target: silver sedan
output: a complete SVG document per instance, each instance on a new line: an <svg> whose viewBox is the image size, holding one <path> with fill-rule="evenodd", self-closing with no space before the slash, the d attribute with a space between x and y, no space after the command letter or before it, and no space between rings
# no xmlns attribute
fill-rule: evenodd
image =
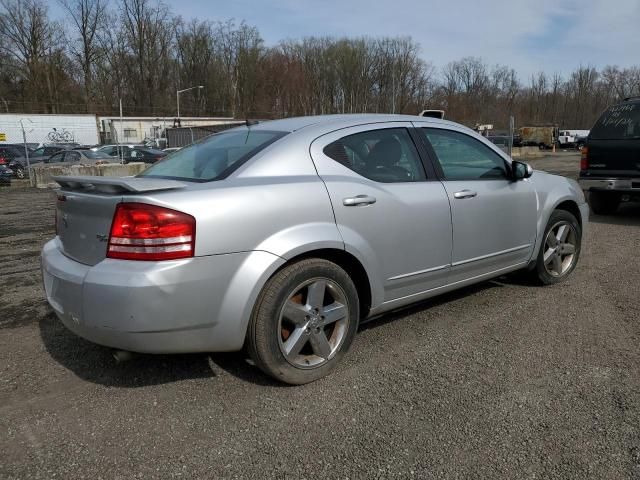
<svg viewBox="0 0 640 480"><path fill-rule="evenodd" d="M47 299L59 318L73 332L96 343L124 351L155 353L232 351L246 347L258 368L287 383L304 384L328 374L348 350L361 321L424 299L521 269L542 285L565 280L577 264L589 212L582 191L574 181L538 171L508 157L494 145L463 126L443 120L399 115L338 115L287 119L244 126L217 134L168 156L135 178L58 177L57 236L43 247L42 264Z"/></svg>

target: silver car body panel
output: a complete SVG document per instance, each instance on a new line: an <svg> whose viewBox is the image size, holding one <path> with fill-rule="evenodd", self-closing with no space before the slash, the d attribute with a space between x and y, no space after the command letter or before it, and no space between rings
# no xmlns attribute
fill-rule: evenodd
<svg viewBox="0 0 640 480"><path fill-rule="evenodd" d="M435 181L396 183L379 183L363 177L325 155L323 151L325 146L344 136L381 128L411 127L411 122L393 122L373 125L369 124L346 128L321 136L312 143L310 151L318 173L324 182L331 198L337 225L347 250L367 266L372 284L374 305L444 285L449 274L451 251L451 216L446 193L441 182ZM365 206L345 206L344 199L357 197L364 194L375 199L375 203Z"/></svg>
<svg viewBox="0 0 640 480"><path fill-rule="evenodd" d="M47 299L63 322L76 333L95 342L116 348L155 353L238 350L242 346L255 301L268 279L289 260L321 250L346 251L362 265L370 283L370 316L526 266L537 255L543 230L553 209L567 199L579 205L584 226L588 212L581 189L571 180L539 172L524 181L442 182L436 179L407 183L378 183L364 178L322 154L323 146L347 134L378 128L424 126L452 129L473 135L510 162L502 151L472 131L448 121L400 115L337 115L271 121L248 128L291 132L256 155L224 180L200 183L149 178L101 179L60 179L64 201L58 201L58 237L45 245L41 256ZM184 260L149 262L106 259L106 242L116 205L123 201L155 204L187 213L196 218L195 257ZM362 194L373 195L377 203L362 207L345 207L343 199ZM464 188L476 188L478 197L454 201L452 193Z"/></svg>

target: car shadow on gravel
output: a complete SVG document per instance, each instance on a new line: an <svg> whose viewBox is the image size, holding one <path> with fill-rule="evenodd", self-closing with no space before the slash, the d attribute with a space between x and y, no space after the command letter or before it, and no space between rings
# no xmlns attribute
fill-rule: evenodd
<svg viewBox="0 0 640 480"><path fill-rule="evenodd" d="M112 356L112 349L92 343L72 333L51 313L40 320L39 325L41 338L47 351L55 361L82 379L94 383L111 387L128 388L136 388L171 383L191 379L215 378L226 373L243 381L259 385L281 387L285 385L272 379L264 374L249 361L245 352L158 355L146 354L136 354L127 362L117 363Z"/></svg>
<svg viewBox="0 0 640 480"><path fill-rule="evenodd" d="M54 360L86 381L107 386L125 388L135 388L170 383L188 379L211 378L226 374L230 375L242 381L257 385L288 388L288 385L278 382L260 371L248 358L245 352L215 353L210 354L136 355L131 360L119 364L113 359L111 349L94 344L79 337L71 332L51 313L40 320L40 334L46 349ZM407 307L376 317L361 324L359 331L364 331L391 323L425 310L459 300L485 291L519 283L513 281L512 275L474 285L441 295Z"/></svg>
<svg viewBox="0 0 640 480"><path fill-rule="evenodd" d="M618 225L640 226L640 202L630 203L622 203L614 215L596 215L592 213L590 215L589 221L594 223Z"/></svg>
<svg viewBox="0 0 640 480"><path fill-rule="evenodd" d="M55 361L75 374L80 378L90 382L112 387L133 388L170 383L182 380L216 377L216 375L209 362L209 354L163 355L138 355L126 362L117 363L112 356L111 349L88 342L72 333L51 313L40 320L39 325L41 338L47 351Z"/></svg>

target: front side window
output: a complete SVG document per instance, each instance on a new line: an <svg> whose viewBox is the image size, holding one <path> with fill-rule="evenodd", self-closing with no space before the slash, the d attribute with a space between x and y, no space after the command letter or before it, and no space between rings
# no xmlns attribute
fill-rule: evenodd
<svg viewBox="0 0 640 480"><path fill-rule="evenodd" d="M425 138L432 146L446 180L471 180L494 179L507 179L505 160L499 155L481 142L466 134L450 130L427 128L422 128L421 130Z"/></svg>
<svg viewBox="0 0 640 480"><path fill-rule="evenodd" d="M189 181L202 182L223 179L241 165L262 150L287 134L285 132L248 129L232 130L213 135L188 147L184 148L157 162L139 176L144 177L166 178Z"/></svg>
<svg viewBox="0 0 640 480"><path fill-rule="evenodd" d="M391 128L367 131L347 136L333 142L325 147L323 151L327 156L364 177L377 182L390 183L423 181L427 178L415 147L409 134L405 128Z"/></svg>

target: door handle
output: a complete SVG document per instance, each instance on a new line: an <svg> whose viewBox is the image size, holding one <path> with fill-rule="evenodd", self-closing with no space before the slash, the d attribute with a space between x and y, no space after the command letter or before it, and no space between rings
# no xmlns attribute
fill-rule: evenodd
<svg viewBox="0 0 640 480"><path fill-rule="evenodd" d="M372 196L364 195L356 195L358 196L343 198L343 206L363 206L370 205L376 202L376 198Z"/></svg>
<svg viewBox="0 0 640 480"><path fill-rule="evenodd" d="M477 192L467 189L465 189L454 193L454 198L459 199L472 198L477 196Z"/></svg>

